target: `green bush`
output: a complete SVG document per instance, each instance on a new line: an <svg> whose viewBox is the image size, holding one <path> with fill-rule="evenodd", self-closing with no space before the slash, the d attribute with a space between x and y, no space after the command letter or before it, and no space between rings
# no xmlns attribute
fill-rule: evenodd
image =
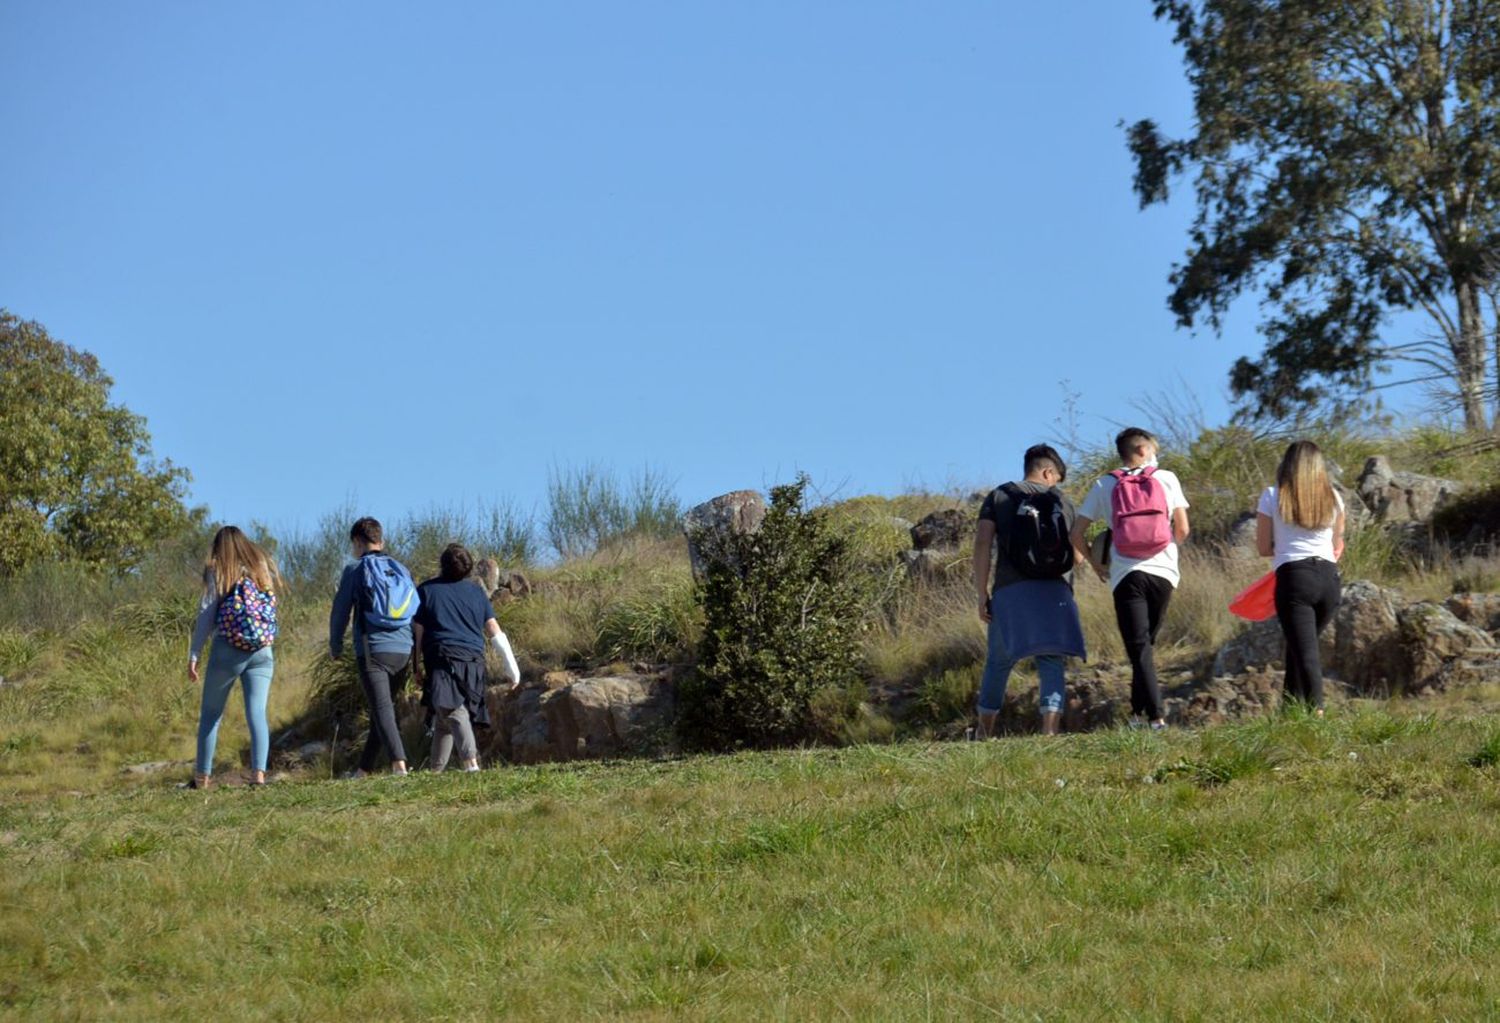
<svg viewBox="0 0 1500 1023"><path fill-rule="evenodd" d="M753 535L701 536L697 539L708 560L706 577L696 592L706 621L696 674L683 685L681 722L685 740L699 747L717 749L788 744L808 740L826 724L813 715L814 704L825 705L828 693L847 694L858 685L859 636L863 620L861 593L855 577L848 572L848 541L824 512L803 508L808 479L802 475L794 484L773 488L771 506L759 531Z"/></svg>

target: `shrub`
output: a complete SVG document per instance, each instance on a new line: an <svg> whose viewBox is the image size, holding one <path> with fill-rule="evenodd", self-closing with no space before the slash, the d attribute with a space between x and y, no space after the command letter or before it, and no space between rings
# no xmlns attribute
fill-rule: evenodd
<svg viewBox="0 0 1500 1023"><path fill-rule="evenodd" d="M649 592L636 594L611 604L605 609L599 625L596 653L605 660L642 660L654 662L682 661L688 657L697 638L699 617L691 586L675 582Z"/></svg>
<svg viewBox="0 0 1500 1023"><path fill-rule="evenodd" d="M697 672L682 688L682 727L686 740L701 747L772 746L811 739L818 727L813 712L815 699L822 705L833 694L846 694L858 685L858 638L863 618L860 590L847 568L847 539L833 527L826 513L803 508L808 479L804 474L793 484L773 488L770 508L759 531L752 535L699 536L698 540L708 559L706 578L695 592L706 619Z"/></svg>

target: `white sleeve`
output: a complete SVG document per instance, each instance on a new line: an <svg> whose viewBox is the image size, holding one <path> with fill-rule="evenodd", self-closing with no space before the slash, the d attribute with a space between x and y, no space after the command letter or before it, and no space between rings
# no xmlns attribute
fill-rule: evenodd
<svg viewBox="0 0 1500 1023"><path fill-rule="evenodd" d="M1268 516L1274 519L1277 512L1277 494L1275 486L1264 489L1257 503L1257 512Z"/></svg>
<svg viewBox="0 0 1500 1023"><path fill-rule="evenodd" d="M1170 506L1169 511L1174 511L1180 508L1185 509L1190 507L1180 480L1175 473L1170 473L1169 477L1172 483L1170 496L1174 503Z"/></svg>
<svg viewBox="0 0 1500 1023"><path fill-rule="evenodd" d="M491 644L504 663L503 673L506 678L513 683L519 683L521 679L518 665L506 634L501 630L491 637Z"/></svg>
<svg viewBox="0 0 1500 1023"><path fill-rule="evenodd" d="M1092 521L1102 521L1108 526L1109 509L1104 497L1104 484L1102 479L1097 481L1090 490L1082 504L1077 510L1077 514Z"/></svg>

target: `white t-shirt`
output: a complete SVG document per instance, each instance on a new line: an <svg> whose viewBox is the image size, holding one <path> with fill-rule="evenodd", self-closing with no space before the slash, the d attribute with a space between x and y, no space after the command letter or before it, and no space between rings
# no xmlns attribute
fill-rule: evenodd
<svg viewBox="0 0 1500 1023"><path fill-rule="evenodd" d="M1307 529L1292 523L1287 523L1280 517L1277 486L1270 486L1261 494L1256 511L1269 517L1272 521L1274 546L1273 569L1289 562L1313 558L1320 558L1332 562L1336 560L1334 554L1334 523L1318 529ZM1335 490L1334 495L1339 513L1344 510L1343 500Z"/></svg>
<svg viewBox="0 0 1500 1023"><path fill-rule="evenodd" d="M1180 580L1178 544L1173 539L1164 550L1147 559L1134 559L1122 556L1117 550L1111 552L1109 585L1112 591L1131 571L1139 571L1165 579L1175 588ZM1077 513L1093 521L1104 521L1111 529L1115 528L1111 515L1112 496L1118 480L1112 475L1107 475L1096 481ZM1159 469L1153 475L1162 485L1166 494L1169 520L1178 508L1187 509L1189 505L1178 478L1172 472Z"/></svg>

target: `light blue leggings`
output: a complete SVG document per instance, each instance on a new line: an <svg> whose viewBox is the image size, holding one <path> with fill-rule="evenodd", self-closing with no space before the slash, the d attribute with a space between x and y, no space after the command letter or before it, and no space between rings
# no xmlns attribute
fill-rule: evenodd
<svg viewBox="0 0 1500 1023"><path fill-rule="evenodd" d="M197 743L196 773L204 775L211 774L219 726L230 691L236 678L240 679L251 740L251 770L265 771L269 752L269 731L266 714L267 703L274 665L272 648L268 646L254 652L239 651L223 639L215 639L204 676Z"/></svg>

